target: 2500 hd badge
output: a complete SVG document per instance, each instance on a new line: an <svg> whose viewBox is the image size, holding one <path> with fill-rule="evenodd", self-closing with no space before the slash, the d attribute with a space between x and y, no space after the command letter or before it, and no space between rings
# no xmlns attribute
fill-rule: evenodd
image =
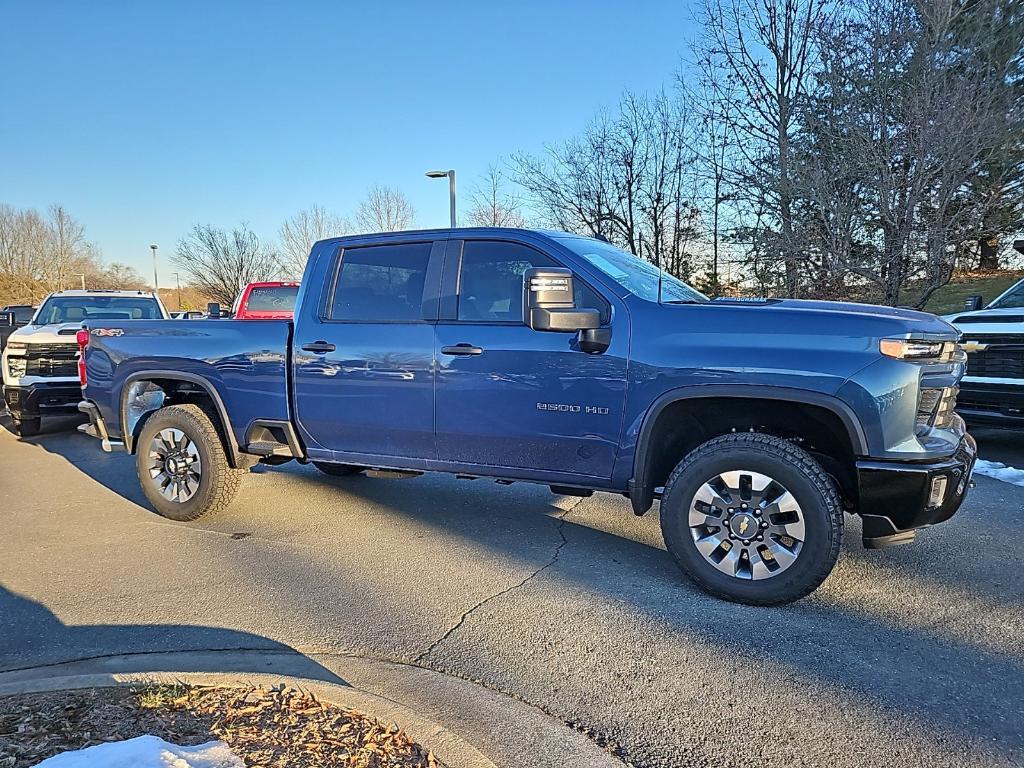
<svg viewBox="0 0 1024 768"><path fill-rule="evenodd" d="M554 412L573 413L578 413L582 412L587 414L606 415L610 412L610 408L597 406L583 406L576 404L570 404L548 403L539 402L536 404L537 410Z"/></svg>

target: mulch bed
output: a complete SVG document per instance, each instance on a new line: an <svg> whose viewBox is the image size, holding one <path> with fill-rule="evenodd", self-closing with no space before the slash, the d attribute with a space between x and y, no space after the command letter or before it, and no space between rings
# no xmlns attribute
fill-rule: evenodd
<svg viewBox="0 0 1024 768"><path fill-rule="evenodd" d="M0 697L0 768L26 768L58 753L149 734L186 747L218 739L223 741L249 766L272 766L276 768L334 767L355 768L444 768L442 764L424 747L412 741L397 725L381 723L356 711L323 702L307 692L292 688L216 687L153 684L134 687L106 688Z"/></svg>

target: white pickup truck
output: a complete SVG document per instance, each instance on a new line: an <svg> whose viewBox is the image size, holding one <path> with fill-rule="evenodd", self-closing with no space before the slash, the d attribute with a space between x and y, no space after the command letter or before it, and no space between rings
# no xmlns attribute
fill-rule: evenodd
<svg viewBox="0 0 1024 768"><path fill-rule="evenodd" d="M970 297L966 310L944 317L962 332L962 343L967 353L967 372L960 384L957 410L969 423L1024 428L1024 280L1021 280L981 309L981 297ZM1024 241L1016 241L1015 248L1024 254Z"/></svg>
<svg viewBox="0 0 1024 768"><path fill-rule="evenodd" d="M93 290L68 290L52 293L45 299L28 324L9 335L2 357L3 395L16 433L29 437L39 432L42 415L76 412L81 395L78 367L79 349L75 335L85 321L144 319L167 319L169 315L155 294L139 291Z"/></svg>

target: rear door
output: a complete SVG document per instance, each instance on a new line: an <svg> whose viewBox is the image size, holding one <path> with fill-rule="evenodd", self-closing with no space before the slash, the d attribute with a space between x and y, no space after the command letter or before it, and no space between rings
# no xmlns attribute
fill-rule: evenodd
<svg viewBox="0 0 1024 768"><path fill-rule="evenodd" d="M449 242L443 294L456 293L451 302L444 298L436 340L437 372L436 421L438 458L447 462L606 478L610 477L618 443L624 401L628 344L628 319L622 310L615 324L611 347L603 354L586 354L578 349L576 334L533 331L523 321L523 274L530 267L567 266L541 250L513 241L470 240ZM604 296L577 276L577 306L600 309L604 323L611 325L616 299Z"/></svg>
<svg viewBox="0 0 1024 768"><path fill-rule="evenodd" d="M318 309L300 308L293 345L293 390L296 421L312 458L388 463L389 459L427 460L435 457L433 413L433 341L444 240L419 240L343 246L335 254Z"/></svg>

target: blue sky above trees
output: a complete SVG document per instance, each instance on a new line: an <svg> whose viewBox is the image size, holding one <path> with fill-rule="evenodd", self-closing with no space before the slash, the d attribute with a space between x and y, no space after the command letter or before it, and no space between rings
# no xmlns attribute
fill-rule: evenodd
<svg viewBox="0 0 1024 768"><path fill-rule="evenodd" d="M464 192L499 156L540 147L574 134L603 106L615 106L623 89L651 90L670 85L693 29L688 4L678 2L356 3L250 3L8 2L0 32L0 74L6 105L0 125L0 201L19 207L39 207L58 201L81 221L108 261L122 261L150 274L149 243L161 245L161 283L170 278L169 256L179 238L197 221L227 227L246 220L261 236L274 237L283 220L315 202L349 216L371 184L400 187L416 208L418 226L444 226L447 222L446 184L422 176L429 167L456 167Z"/></svg>

